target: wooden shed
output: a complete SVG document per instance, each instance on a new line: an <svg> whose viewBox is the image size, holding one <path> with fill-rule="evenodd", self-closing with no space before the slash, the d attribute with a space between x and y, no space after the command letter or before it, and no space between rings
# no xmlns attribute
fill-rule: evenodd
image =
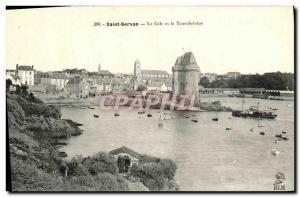
<svg viewBox="0 0 300 197"><path fill-rule="evenodd" d="M138 153L125 146L122 146L122 147L115 149L108 153L114 155L117 160L120 174L121 173L128 173L133 165L138 165L141 155Z"/></svg>

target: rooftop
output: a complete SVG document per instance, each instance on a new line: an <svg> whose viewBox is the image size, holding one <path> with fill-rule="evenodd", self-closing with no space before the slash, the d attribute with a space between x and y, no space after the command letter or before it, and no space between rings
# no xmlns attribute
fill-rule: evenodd
<svg viewBox="0 0 300 197"><path fill-rule="evenodd" d="M136 158L136 159L140 159L141 157L142 156L138 153L125 146L122 146L122 147L115 149L109 152L111 154L116 155L122 153L126 153Z"/></svg>
<svg viewBox="0 0 300 197"><path fill-rule="evenodd" d="M154 75L169 75L167 71L159 70L141 70L141 74L143 75L147 74Z"/></svg>
<svg viewBox="0 0 300 197"><path fill-rule="evenodd" d="M84 78L77 77L73 77L73 78L69 80L67 84L79 84L83 79Z"/></svg>
<svg viewBox="0 0 300 197"><path fill-rule="evenodd" d="M108 70L100 70L101 71L97 73L100 75L114 75Z"/></svg>
<svg viewBox="0 0 300 197"><path fill-rule="evenodd" d="M33 71L33 66L32 66L18 65L18 70L31 71Z"/></svg>
<svg viewBox="0 0 300 197"><path fill-rule="evenodd" d="M194 65L192 64L197 65L197 63L194 56L192 52L186 52L184 55L180 56L176 59L175 66L181 66Z"/></svg>

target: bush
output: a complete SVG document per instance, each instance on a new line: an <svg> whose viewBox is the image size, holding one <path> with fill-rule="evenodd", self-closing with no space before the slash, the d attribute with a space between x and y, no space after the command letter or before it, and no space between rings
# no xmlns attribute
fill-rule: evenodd
<svg viewBox="0 0 300 197"><path fill-rule="evenodd" d="M82 163L88 170L92 175L97 175L98 173L102 173L107 172L111 174L117 174L118 172L118 168L116 160L113 156L104 152L99 152L91 157L85 158L83 162Z"/></svg>
<svg viewBox="0 0 300 197"><path fill-rule="evenodd" d="M169 182L173 180L175 175L176 170L177 168L176 163L171 160L167 159L162 159L158 162L153 162L145 163L144 165L134 166L133 167L131 171L132 175L137 177L140 178L141 182L152 191L156 191L163 190L166 185L169 185Z"/></svg>
<svg viewBox="0 0 300 197"><path fill-rule="evenodd" d="M33 163L26 163L25 161L16 159L12 157L11 162L11 171L12 187L12 191L61 191L65 190L62 178L53 174L49 174L37 168L37 166Z"/></svg>
<svg viewBox="0 0 300 197"><path fill-rule="evenodd" d="M177 166L175 162L169 159L161 159L159 163L158 163L161 167L163 171L164 177L166 177L170 180L173 180L176 172Z"/></svg>
<svg viewBox="0 0 300 197"><path fill-rule="evenodd" d="M27 100L23 97L22 96L18 96L17 99L17 101L24 111L26 116L29 116L34 115L48 117L56 119L60 119L61 117L61 111L59 107L50 105L49 106L42 103L31 102Z"/></svg>
<svg viewBox="0 0 300 197"><path fill-rule="evenodd" d="M95 176L88 175L86 176L72 177L66 180L66 190L71 191L127 191L129 190L128 185L128 183L124 178L117 175L113 175L109 173L100 173Z"/></svg>
<svg viewBox="0 0 300 197"><path fill-rule="evenodd" d="M72 177L68 178L65 183L66 189L68 191L94 191L96 186L95 179L90 175L86 176L84 176Z"/></svg>
<svg viewBox="0 0 300 197"><path fill-rule="evenodd" d="M160 160L160 158L155 157L144 154L145 155L141 155L140 161L144 163L149 162L159 162Z"/></svg>
<svg viewBox="0 0 300 197"><path fill-rule="evenodd" d="M67 165L69 169L68 172L68 176L84 176L91 175L87 168L82 164L83 158L78 156L79 157L73 157L71 161L67 161L66 164Z"/></svg>
<svg viewBox="0 0 300 197"><path fill-rule="evenodd" d="M10 98L7 98L7 104L8 126L13 126L17 127L18 126L22 126L24 123L25 118L25 114L21 106L14 100Z"/></svg>

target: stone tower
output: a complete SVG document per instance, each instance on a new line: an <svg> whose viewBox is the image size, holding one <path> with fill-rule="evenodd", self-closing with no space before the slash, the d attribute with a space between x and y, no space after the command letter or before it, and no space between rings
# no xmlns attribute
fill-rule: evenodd
<svg viewBox="0 0 300 197"><path fill-rule="evenodd" d="M178 96L183 95L191 96L195 95L195 102L199 101L199 86L198 88L200 69L198 65L192 52L186 52L185 54L177 58L175 64L172 68L173 74L173 85L172 83L173 90L173 94Z"/></svg>
<svg viewBox="0 0 300 197"><path fill-rule="evenodd" d="M134 76L138 81L140 79L141 75L141 64L139 60L137 58L136 61L134 63Z"/></svg>

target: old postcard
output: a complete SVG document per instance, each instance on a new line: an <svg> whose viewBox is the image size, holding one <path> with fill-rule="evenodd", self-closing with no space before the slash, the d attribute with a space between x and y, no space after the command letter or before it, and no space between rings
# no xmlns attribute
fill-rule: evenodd
<svg viewBox="0 0 300 197"><path fill-rule="evenodd" d="M68 6L64 7L7 7L5 13L6 79L8 170L7 190L18 192L80 191L89 192L191 192L239 192L291 192L295 190L295 123L294 22L294 8L289 6L240 7L162 6Z"/></svg>

